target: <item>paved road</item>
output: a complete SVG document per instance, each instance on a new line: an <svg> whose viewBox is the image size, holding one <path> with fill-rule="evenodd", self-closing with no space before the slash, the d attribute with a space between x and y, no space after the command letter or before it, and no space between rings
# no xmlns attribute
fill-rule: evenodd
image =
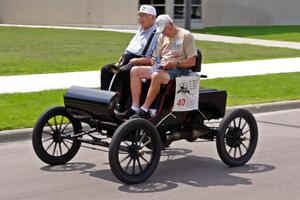
<svg viewBox="0 0 300 200"><path fill-rule="evenodd" d="M145 183L132 186L122 185L113 175L109 168L107 155L107 151L93 150L82 148L72 161L66 165L53 167L45 165L35 155L32 149L30 141L6 143L0 143L0 200L28 199L32 200L49 199L156 199L204 199L215 200L224 199L236 200L270 199L274 200L279 199L299 200L300 192L300 158L299 154L300 140L300 109L296 110L282 111L255 115L259 123L260 133L258 147L253 157L247 165L239 168L229 168L221 162L216 152L215 143L211 142L201 142L189 143L182 141L175 143L172 150L168 152L163 152L159 166L153 176Z"/></svg>

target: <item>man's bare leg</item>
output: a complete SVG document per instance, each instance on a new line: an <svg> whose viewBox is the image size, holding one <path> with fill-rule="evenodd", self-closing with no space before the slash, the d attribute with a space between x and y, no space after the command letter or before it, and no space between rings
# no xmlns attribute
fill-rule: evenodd
<svg viewBox="0 0 300 200"><path fill-rule="evenodd" d="M141 80L142 78L149 79L151 78L152 71L150 66L136 66L138 67L134 67L131 69L130 78L130 83L132 99L132 106L137 107L139 107L139 103L141 94L142 85Z"/></svg>
<svg viewBox="0 0 300 200"><path fill-rule="evenodd" d="M149 108L155 99L158 94L159 93L161 84L166 84L169 82L170 78L168 74L169 73L163 72L156 72L152 74L151 79L151 84L149 89L147 95L146 99L142 107L142 108L146 109L150 109Z"/></svg>

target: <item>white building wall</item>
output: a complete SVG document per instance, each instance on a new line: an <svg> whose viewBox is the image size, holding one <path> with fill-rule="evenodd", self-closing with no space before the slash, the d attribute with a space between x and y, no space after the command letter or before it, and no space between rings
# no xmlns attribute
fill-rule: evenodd
<svg viewBox="0 0 300 200"><path fill-rule="evenodd" d="M300 25L300 0L203 0L203 22L204 26L218 26L241 25Z"/></svg>
<svg viewBox="0 0 300 200"><path fill-rule="evenodd" d="M25 24L43 24L48 25L53 24L57 25L68 24L86 24L109 25L136 25L136 17L138 6L138 0L0 0L0 23Z"/></svg>
<svg viewBox="0 0 300 200"><path fill-rule="evenodd" d="M0 0L0 23L25 24L63 25L108 25L113 26L136 25L136 17L138 6L138 0ZM300 25L300 0L202 0L202 20L191 25L195 28L203 26L218 26L241 25ZM166 12L173 15L173 6L174 0L166 0ZM183 20L175 21L180 25L182 25Z"/></svg>

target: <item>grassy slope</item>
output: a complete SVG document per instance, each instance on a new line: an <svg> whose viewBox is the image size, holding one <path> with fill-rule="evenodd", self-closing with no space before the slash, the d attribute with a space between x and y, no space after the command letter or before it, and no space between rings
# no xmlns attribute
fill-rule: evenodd
<svg viewBox="0 0 300 200"><path fill-rule="evenodd" d="M282 74L264 75L243 77L214 79L203 81L201 85L204 87L208 87L222 89L227 90L228 94L228 100L227 105L231 106L255 103L270 102L286 100L291 100L300 99L300 89L299 85L300 81L300 73L288 73Z"/></svg>
<svg viewBox="0 0 300 200"><path fill-rule="evenodd" d="M100 31L61 30L55 29L41 29L23 28L1 27L0 32L0 75L11 74L49 73L50 72L76 71L83 70L97 70L103 65L112 61L116 61L132 36L131 34Z"/></svg>
<svg viewBox="0 0 300 200"><path fill-rule="evenodd" d="M0 27L0 75L30 74L35 73L43 73L92 70L99 70L100 67L108 63L116 61L130 40L132 34L101 31L66 30L50 29L16 28L10 27ZM299 57L300 51L282 48L274 48L257 46L240 44L230 44L215 42L196 41L197 47L203 51L204 63L238 61L262 59L280 58L289 57Z"/></svg>
<svg viewBox="0 0 300 200"><path fill-rule="evenodd" d="M200 41L196 41L197 48L200 48L203 54L203 63L214 63L227 62L240 61L259 60L268 59L285 58L300 57L300 50L296 50L285 48L278 48L258 46L253 45L239 44L234 44L215 42Z"/></svg>
<svg viewBox="0 0 300 200"><path fill-rule="evenodd" d="M64 90L60 90L56 91L46 91L34 93L30 93L20 94L22 93L14 94L0 94L0 109L1 113L0 118L0 130L7 129L12 129L26 127L33 127L34 123L44 110L52 106L63 105L63 98Z"/></svg>

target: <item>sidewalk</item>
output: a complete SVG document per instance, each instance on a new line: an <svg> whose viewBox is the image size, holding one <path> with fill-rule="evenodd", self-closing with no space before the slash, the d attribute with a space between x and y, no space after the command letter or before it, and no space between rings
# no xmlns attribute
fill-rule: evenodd
<svg viewBox="0 0 300 200"><path fill-rule="evenodd" d="M93 87L95 88L100 86L100 71L86 71L84 72L75 72L61 73L41 74L28 75L6 76L0 76L0 94L7 93L24 92L34 92L38 91L68 88L74 85L85 87ZM300 72L300 58L292 58L288 59L278 59L254 61L235 62L223 63L203 64L201 73L207 75L209 79L216 78L245 76L256 75L280 73L296 72Z"/></svg>
<svg viewBox="0 0 300 200"><path fill-rule="evenodd" d="M194 36L196 40L208 41L221 42L228 43L245 44L258 45L262 46L275 47L279 47L295 49L300 49L300 43L298 42L291 42L279 41L271 40L255 39L239 37L224 36L207 34L193 33ZM110 31L121 32L130 33L134 33L137 31L135 30L129 29L125 26L124 28L120 29L105 28L93 27L84 27L62 26L58 26L26 25L4 24L0 24L0 27L18 27L39 28L44 28L63 29L84 30ZM129 27L132 28L134 27Z"/></svg>
<svg viewBox="0 0 300 200"><path fill-rule="evenodd" d="M39 74L28 75L6 76L0 76L0 94L7 93L14 93L18 92L23 93L30 92L34 92L46 90L62 89L72 87L70 86L75 85L85 87L100 87L100 71L86 71L84 72L75 72L61 73Z"/></svg>

